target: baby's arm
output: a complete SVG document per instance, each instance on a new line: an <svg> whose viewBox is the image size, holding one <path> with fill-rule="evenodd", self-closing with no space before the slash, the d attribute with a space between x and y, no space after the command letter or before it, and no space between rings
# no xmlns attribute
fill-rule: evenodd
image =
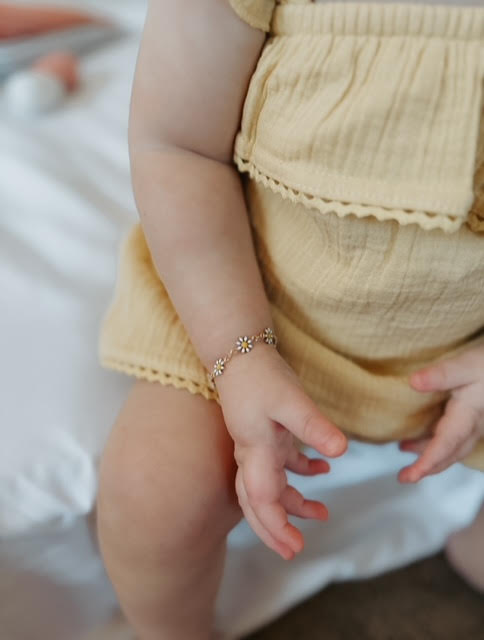
<svg viewBox="0 0 484 640"><path fill-rule="evenodd" d="M240 177L232 161L234 136L238 128L247 85L263 44L264 34L240 21L226 0L153 0L150 5L135 78L130 123L130 151L134 188L145 234L158 272L204 366L210 370L215 359L227 353L239 335L253 335L272 324L271 311L257 262ZM288 514L306 518L327 519L327 510L321 502L306 499L288 483L285 468L307 476L327 472L330 466L322 459L310 459L296 449L293 435L325 455L340 456L346 449L346 438L320 411L304 391L295 373L274 348L260 344L248 356L237 355L216 382L225 423L234 441L234 456L238 466L235 483L240 505L251 527L268 546L288 560L303 547L302 533L288 521Z"/></svg>
<svg viewBox="0 0 484 640"><path fill-rule="evenodd" d="M130 152L134 189L141 220L154 261L175 307L205 367L210 371L215 358L228 352L237 336L254 334L272 324L270 310L256 260L240 178L232 162L233 144L249 79L258 58L264 39L263 32L250 27L236 16L227 0L153 0L150 4L139 56L133 91L129 132Z"/></svg>

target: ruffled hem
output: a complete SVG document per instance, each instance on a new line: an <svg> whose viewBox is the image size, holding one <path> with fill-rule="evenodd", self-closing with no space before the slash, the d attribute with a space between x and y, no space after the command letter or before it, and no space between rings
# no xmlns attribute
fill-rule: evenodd
<svg viewBox="0 0 484 640"><path fill-rule="evenodd" d="M192 393L201 395L208 400L215 400L220 405L217 391L210 389L207 384L203 384L192 379L158 369L137 364L134 364L126 359L119 359L112 357L105 356L101 358L100 362L103 367L152 382L158 382L164 385L170 385L180 389L185 389Z"/></svg>
<svg viewBox="0 0 484 640"><path fill-rule="evenodd" d="M251 178L269 188L274 192L293 202L302 204L308 208L316 209L323 213L334 213L340 218L351 215L361 218L373 216L380 221L397 221L400 225L417 224L425 230L439 229L447 233L455 233L465 221L463 218L446 215L441 215L429 212L394 208L387 208L380 206L338 201L329 199L296 189L261 171L254 163L243 158L235 152L234 160L240 172L248 173Z"/></svg>
<svg viewBox="0 0 484 640"><path fill-rule="evenodd" d="M449 234L459 230L463 224L478 224L475 214L468 220L474 197L473 182L483 97L484 8L392 3L318 3L290 0L274 9L270 33L249 84L233 152L239 168L289 199L326 212L395 221L402 225L414 223L426 230L439 229Z"/></svg>
<svg viewBox="0 0 484 640"><path fill-rule="evenodd" d="M427 38L444 38L448 40L461 40L467 42L484 38L484 24L482 6L459 6L432 4L416 2L406 4L399 2L389 2L378 4L371 2L334 2L314 3L310 0L301 2L297 0L287 0L276 6L273 15L271 31L279 35L291 36L305 34L321 34L330 32L334 35L393 36L419 36Z"/></svg>

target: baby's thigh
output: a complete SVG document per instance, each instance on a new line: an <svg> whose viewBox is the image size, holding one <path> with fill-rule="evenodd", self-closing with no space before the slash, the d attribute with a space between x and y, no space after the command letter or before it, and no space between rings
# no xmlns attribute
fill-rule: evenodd
<svg viewBox="0 0 484 640"><path fill-rule="evenodd" d="M234 487L236 469L233 453L233 442L227 431L220 406L215 402L183 389L138 380L134 385L113 427L101 460L98 502L98 514L101 532L117 530L126 541L133 538L156 551L171 553L179 545L199 544L202 539L208 544L218 544L237 523L241 515Z"/></svg>

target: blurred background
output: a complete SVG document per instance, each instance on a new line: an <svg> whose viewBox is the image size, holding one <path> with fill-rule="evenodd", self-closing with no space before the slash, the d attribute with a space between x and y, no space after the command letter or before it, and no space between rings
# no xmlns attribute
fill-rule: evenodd
<svg viewBox="0 0 484 640"><path fill-rule="evenodd" d="M42 8L44 3L37 1L0 3L0 430L0 640L76 640L108 620L117 610L117 602L103 569L96 541L94 508L99 460L107 435L131 382L126 377L102 370L97 362L97 334L114 288L120 241L137 217L131 189L127 148L127 124L130 89L146 7L144 0L59 0L48 5L79 10L103 24L57 27L53 41L37 34L15 34L11 8ZM381 448L352 442L348 454L334 463L331 476L323 479L291 479L307 497L324 498L333 514L330 523L302 523L307 545L302 556L287 564L266 549L243 521L230 535L226 570L217 608L220 627L237 636L259 631L259 638L320 637L337 640L359 636L371 639L456 638L456 629L468 629L462 638L484 638L481 601L446 568L443 559L387 577L386 573L440 552L448 535L471 521L484 497L484 477L460 465L415 487L398 485L395 472L411 458L392 445ZM80 57L47 59L35 68L35 59L61 51ZM451 599L454 604L453 626L442 617ZM389 610L415 620L415 627L404 626ZM383 575L380 582L348 583ZM376 593L385 610L373 608ZM326 584L345 583L321 593ZM305 600L304 607L287 612Z"/></svg>

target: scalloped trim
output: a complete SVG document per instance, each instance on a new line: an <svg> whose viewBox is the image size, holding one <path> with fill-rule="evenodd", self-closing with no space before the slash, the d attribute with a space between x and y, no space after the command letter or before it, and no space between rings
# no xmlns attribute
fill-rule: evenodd
<svg viewBox="0 0 484 640"><path fill-rule="evenodd" d="M429 212L390 208L374 205L336 201L313 195L293 188L264 173L251 161L244 159L235 152L234 159L239 171L248 173L251 178L269 188L274 192L279 194L284 198L303 205L308 208L314 208L323 213L335 213L340 218L350 215L354 215L358 218L373 216L380 221L394 220L404 226L410 224L418 224L425 230L440 229L447 233L452 233L458 230L466 220L464 219L448 215L440 215Z"/></svg>
<svg viewBox="0 0 484 640"><path fill-rule="evenodd" d="M185 389L192 393L201 395L208 400L215 400L220 404L217 390L212 390L208 385L174 374L148 367L137 365L124 361L118 360L114 358L104 357L101 361L102 366L129 375L152 382L158 382L164 385L171 385L179 389Z"/></svg>

